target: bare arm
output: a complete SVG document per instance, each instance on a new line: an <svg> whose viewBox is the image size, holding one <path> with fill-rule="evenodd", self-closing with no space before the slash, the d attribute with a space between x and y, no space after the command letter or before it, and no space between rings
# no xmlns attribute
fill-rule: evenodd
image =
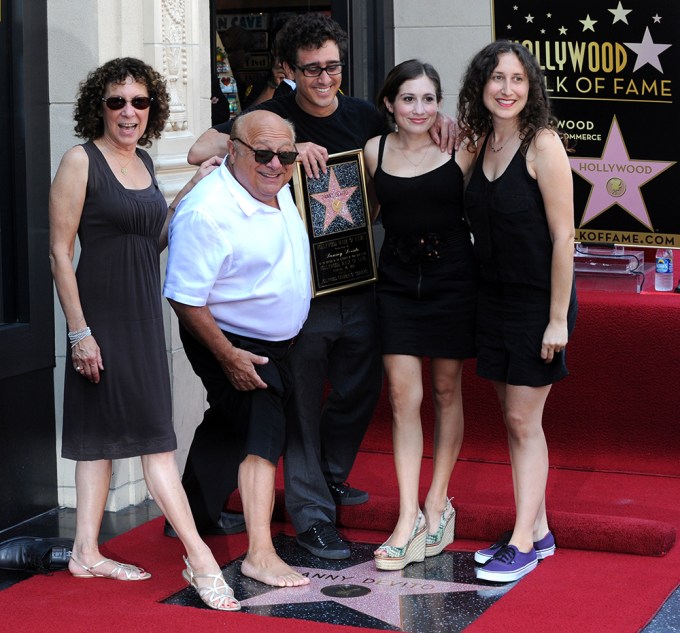
<svg viewBox="0 0 680 633"><path fill-rule="evenodd" d="M187 158L188 164L198 165L214 156L224 158L228 151L228 145L229 135L219 132L213 128L208 128L196 141L189 150Z"/></svg>
<svg viewBox="0 0 680 633"><path fill-rule="evenodd" d="M213 156L224 157L228 152L229 135L210 128L203 133L191 147L188 153L187 160L190 164L197 165ZM308 177L318 178L321 172L326 173L326 164L329 152L324 147L309 142L305 143L296 143L296 149L299 154L298 159L302 164Z"/></svg>
<svg viewBox="0 0 680 633"><path fill-rule="evenodd" d="M369 200L369 205L371 209L371 217L373 221L378 217L380 210L380 205L376 193L373 179L377 166L379 146L380 137L372 137L366 144L364 148L364 159L369 178L367 182L367 193Z"/></svg>
<svg viewBox="0 0 680 633"><path fill-rule="evenodd" d="M228 379L238 391L248 391L256 389L266 389L267 385L256 372L254 365L267 364L268 358L255 355L247 351L234 347L221 331L207 306L194 307L168 299L173 309L182 323L195 338L214 355Z"/></svg>
<svg viewBox="0 0 680 633"><path fill-rule="evenodd" d="M66 319L68 331L76 331L88 327L82 308L73 263L75 241L85 201L89 161L83 147L74 147L67 151L60 164L50 190L49 203L50 249L49 259L59 300ZM74 368L78 367L82 368L81 374L94 383L98 383L100 379L99 372L104 369L100 350L93 336L88 336L71 348L71 358Z"/></svg>
<svg viewBox="0 0 680 633"><path fill-rule="evenodd" d="M566 152L557 134L551 131L545 130L537 135L527 155L527 162L530 173L536 177L544 202L549 230L553 244L551 267L551 286L550 319L545 331L540 355L547 363L552 360L555 352L563 350L568 343L567 316L571 294L573 278L574 215L573 208L573 183L571 169Z"/></svg>
<svg viewBox="0 0 680 633"><path fill-rule="evenodd" d="M464 142L456 149L455 160L462 172L464 177L464 185L466 188L469 181L477 159L477 151L470 151L468 141Z"/></svg>
<svg viewBox="0 0 680 633"><path fill-rule="evenodd" d="M185 195L190 192L198 182L220 165L223 159L218 156L214 156L203 162L199 168L192 177L178 193L168 207L168 211L166 217L159 239L159 252L162 252L167 246L169 225L175 210L177 206Z"/></svg>

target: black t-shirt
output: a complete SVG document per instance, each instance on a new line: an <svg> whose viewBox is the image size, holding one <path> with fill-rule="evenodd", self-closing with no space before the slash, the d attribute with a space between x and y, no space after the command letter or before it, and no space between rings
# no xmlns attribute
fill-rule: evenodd
<svg viewBox="0 0 680 633"><path fill-rule="evenodd" d="M331 115L324 117L312 116L301 109L296 102L295 93L266 101L248 110L249 111L262 109L273 112L292 122L295 127L297 142L312 142L325 148L331 154L361 149L369 139L389 131L387 124L374 106L367 101L338 94L338 107ZM217 131L229 134L234 120L214 126Z"/></svg>
<svg viewBox="0 0 680 633"><path fill-rule="evenodd" d="M295 127L297 142L311 142L326 148L329 154L333 154L362 149L369 139L390 131L386 122L374 106L367 101L338 94L338 106L332 114L326 117L318 117L308 114L299 107L295 99L296 95L292 94L268 100L247 110L250 111L262 109L273 112L293 123ZM360 294L373 292L373 284L341 290L338 294ZM234 120L213 126L218 132L229 134Z"/></svg>

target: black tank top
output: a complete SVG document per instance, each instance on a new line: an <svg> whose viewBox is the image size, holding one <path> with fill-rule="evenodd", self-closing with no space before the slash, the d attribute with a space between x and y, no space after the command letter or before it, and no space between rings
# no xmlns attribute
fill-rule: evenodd
<svg viewBox="0 0 680 633"><path fill-rule="evenodd" d="M528 172L525 159L519 148L504 173L493 181L489 181L483 171L483 158L488 140L488 135L476 164L465 194L465 209L474 239L474 247L480 271L481 280L485 282L523 285L550 292L551 286L552 241L550 235L543 200L537 182Z"/></svg>
<svg viewBox="0 0 680 633"><path fill-rule="evenodd" d="M382 170L382 164L386 135L380 138L378 164L374 177L376 194L381 206L381 216L383 225L386 231L398 234L416 235L430 233L458 233L469 241L469 231L464 221L463 208L463 175L453 156L444 164L426 173L413 177L399 177L388 174Z"/></svg>

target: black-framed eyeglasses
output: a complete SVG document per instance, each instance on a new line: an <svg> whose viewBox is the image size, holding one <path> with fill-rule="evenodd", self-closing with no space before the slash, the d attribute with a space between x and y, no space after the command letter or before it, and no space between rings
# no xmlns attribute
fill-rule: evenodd
<svg viewBox="0 0 680 633"><path fill-rule="evenodd" d="M332 63L324 67L314 64L302 66L293 66L302 72L305 77L319 77L322 73L324 71L330 76L338 75L342 73L344 63Z"/></svg>
<svg viewBox="0 0 680 633"><path fill-rule="evenodd" d="M263 164L268 164L276 155L282 165L289 165L294 163L298 155L298 151L288 151L276 152L264 149L256 149L249 145L239 138L232 136L231 141L238 141L250 150L253 151L256 162Z"/></svg>
<svg viewBox="0 0 680 633"><path fill-rule="evenodd" d="M119 110L125 107L126 103L130 103L137 110L144 110L148 108L153 100L153 97L137 96L129 100L127 100L121 96L112 96L107 98L102 98L102 100L110 110Z"/></svg>

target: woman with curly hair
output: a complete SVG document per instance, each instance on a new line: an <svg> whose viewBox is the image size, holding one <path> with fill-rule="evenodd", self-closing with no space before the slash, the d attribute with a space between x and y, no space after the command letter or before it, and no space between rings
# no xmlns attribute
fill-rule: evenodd
<svg viewBox="0 0 680 633"><path fill-rule="evenodd" d="M167 245L167 225L171 214L156 181L151 157L137 146L150 146L153 138L159 138L169 114L168 95L162 76L138 59L114 59L90 73L81 85L75 112L76 134L87 141L68 150L60 163L50 193L50 259L57 292L66 320L71 353L65 369L62 456L76 461L77 518L75 539L68 570L76 577L134 581L150 579L149 573L134 565L119 563L102 556L97 543L112 474L112 460L141 455L143 473L151 494L183 542L187 552L184 576L208 606L221 610L240 609L211 552L196 530L175 462L176 439L173 427L169 376L166 358L160 284L159 253ZM174 201L178 201L198 180L212 169L214 161L206 161ZM76 272L73 267L76 234L80 241L81 251Z"/></svg>
<svg viewBox="0 0 680 633"><path fill-rule="evenodd" d="M480 276L477 324L477 374L492 381L502 409L508 437L516 507L515 527L495 544L475 553L477 578L501 583L517 580L534 569L538 561L554 553L555 541L547 523L545 496L548 471L548 450L542 426L543 409L552 384L566 376L565 349L575 323L577 307L574 283L573 254L574 226L571 171L564 143L551 110L543 75L536 60L523 45L500 40L486 46L472 59L465 74L459 96L458 119L464 141L477 160L466 191L465 207L473 235Z"/></svg>

